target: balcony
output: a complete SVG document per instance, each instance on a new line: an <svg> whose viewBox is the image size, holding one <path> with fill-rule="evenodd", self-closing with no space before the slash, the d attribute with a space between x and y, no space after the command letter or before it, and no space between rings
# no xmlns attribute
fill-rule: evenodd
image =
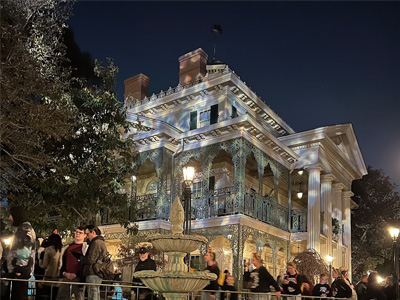
<svg viewBox="0 0 400 300"><path fill-rule="evenodd" d="M235 207L235 202L236 194L233 187L225 187L227 188L216 189L210 192L208 197L194 197L192 200L192 219L204 219L228 215L243 214L265 223L287 231L288 229L288 208L277 203L273 197L261 196L253 190L246 188L243 197L243 202L240 207ZM137 221L153 220L157 219L157 193L136 196L136 200L133 205L129 210L129 219ZM307 232L307 209L296 209L291 211L291 232ZM108 214L102 214L102 224L111 224L108 218Z"/></svg>

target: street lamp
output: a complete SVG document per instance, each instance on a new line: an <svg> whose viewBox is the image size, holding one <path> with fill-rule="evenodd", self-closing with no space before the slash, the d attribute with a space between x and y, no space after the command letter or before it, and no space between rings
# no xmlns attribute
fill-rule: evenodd
<svg viewBox="0 0 400 300"><path fill-rule="evenodd" d="M399 299L399 287L398 283L399 279L399 269L398 256L397 245L397 241L399 234L399 228L390 228L389 231L391 236L393 240L393 265L394 269L393 276L393 282L395 289L395 299Z"/></svg>
<svg viewBox="0 0 400 300"><path fill-rule="evenodd" d="M135 202L136 204L136 188L134 188L134 184L136 183L137 177L134 175L132 175L131 178L131 190L130 197L129 214L129 221L132 221L132 214L132 212L136 211L136 207L135 209L132 209L132 204L133 206ZM133 218L134 219L133 221L137 221Z"/></svg>
<svg viewBox="0 0 400 300"><path fill-rule="evenodd" d="M183 167L183 173L185 185L184 199L185 207L185 220L184 224L185 234L190 234L191 228L191 185L193 182L195 171L194 167L193 167L187 166L189 167Z"/></svg>
<svg viewBox="0 0 400 300"><path fill-rule="evenodd" d="M333 283L332 282L332 267L333 257L329 255L326 258L327 262L328 260L329 266L329 284Z"/></svg>

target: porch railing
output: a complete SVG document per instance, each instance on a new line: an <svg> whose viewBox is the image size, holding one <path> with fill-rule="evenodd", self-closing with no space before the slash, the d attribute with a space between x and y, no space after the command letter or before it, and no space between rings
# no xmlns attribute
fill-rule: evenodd
<svg viewBox="0 0 400 300"><path fill-rule="evenodd" d="M210 191L206 197L200 197L192 199L192 219L205 219L213 217L238 214L239 213L249 216L262 222L275 226L284 230L288 230L288 208L282 205L278 204L274 197L266 196L262 196L254 190L246 188L243 195L243 203L239 206L235 206L237 194L234 187L224 187L226 188L217 189ZM140 195L136 197L129 210L129 218L136 221L151 220L157 219L157 194ZM291 211L291 232L303 232L307 231L306 225L307 211L305 210L296 209ZM103 224L106 223L104 217Z"/></svg>

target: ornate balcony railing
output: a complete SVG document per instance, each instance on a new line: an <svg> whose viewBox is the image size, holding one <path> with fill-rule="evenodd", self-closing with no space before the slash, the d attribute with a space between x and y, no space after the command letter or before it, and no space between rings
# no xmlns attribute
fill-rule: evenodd
<svg viewBox="0 0 400 300"><path fill-rule="evenodd" d="M307 230L307 210L305 209L296 209L291 211L291 222L292 232L306 232Z"/></svg>
<svg viewBox="0 0 400 300"><path fill-rule="evenodd" d="M205 219L213 217L237 214L240 213L251 217L265 223L275 226L284 230L288 230L288 208L279 204L273 197L265 196L261 196L253 190L246 188L243 197L243 201L241 207L235 207L236 192L234 187L224 187L226 188L217 189L210 191L206 197L201 197L192 199L192 219ZM146 195L136 196L135 201L132 201L132 205L129 210L129 218L136 221L151 220L157 219L157 194L148 194ZM307 232L307 209L296 209L291 211L291 232ZM106 215L103 215L103 224L109 223Z"/></svg>

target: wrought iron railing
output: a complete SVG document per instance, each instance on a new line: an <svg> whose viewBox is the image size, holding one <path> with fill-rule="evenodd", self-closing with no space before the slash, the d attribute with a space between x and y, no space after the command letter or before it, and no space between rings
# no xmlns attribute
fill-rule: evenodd
<svg viewBox="0 0 400 300"><path fill-rule="evenodd" d="M288 208L282 205L278 204L274 197L267 196L263 196L251 189L245 188L243 195L243 203L235 206L237 194L235 187L226 187L219 189L212 190L205 196L192 199L192 211L191 216L193 220L198 219L204 219L221 216L239 214L243 214L281 229L288 230ZM129 216L130 220L134 221L153 220L158 218L157 213L157 194L145 194L147 195L136 196L135 201L131 201L132 205L129 210ZM307 232L307 210L303 209L295 209L291 211L291 232ZM103 225L105 223L107 214L103 216Z"/></svg>

